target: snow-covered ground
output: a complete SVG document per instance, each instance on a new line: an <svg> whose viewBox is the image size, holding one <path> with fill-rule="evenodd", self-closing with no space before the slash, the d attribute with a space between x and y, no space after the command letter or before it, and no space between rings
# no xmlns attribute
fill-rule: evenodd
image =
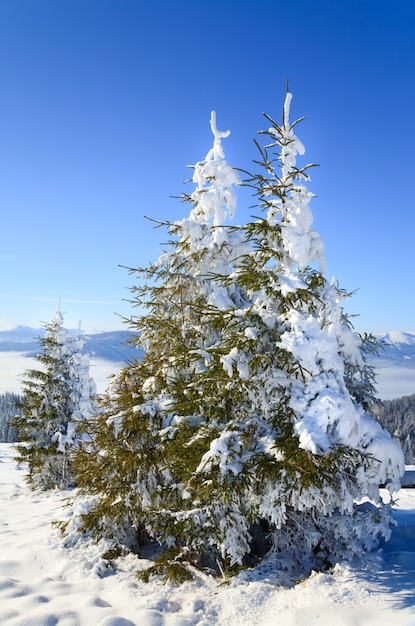
<svg viewBox="0 0 415 626"><path fill-rule="evenodd" d="M394 529L391 541L380 551L356 563L339 565L329 574L314 574L308 579L288 589L280 588L271 576L261 579L258 575L250 582L241 582L235 579L225 585L209 577L199 576L197 580L177 587L156 582L142 583L136 579L137 558L131 555L118 560L118 571L104 568L98 550L93 546L69 550L65 548L59 532L51 527L51 521L65 519L67 514L62 508L64 492L32 493L24 484L24 468L19 468L13 460L14 451L11 444L0 444L0 625L7 626L275 626L334 626L415 626L415 490L403 489L397 495L395 516L398 526Z"/></svg>

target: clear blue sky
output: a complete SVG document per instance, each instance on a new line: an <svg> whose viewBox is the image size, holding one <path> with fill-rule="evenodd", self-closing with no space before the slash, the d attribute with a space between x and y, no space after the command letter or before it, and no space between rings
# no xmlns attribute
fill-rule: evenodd
<svg viewBox="0 0 415 626"><path fill-rule="evenodd" d="M354 326L360 331L415 330L415 287L414 264L415 232L415 12L413 0L153 0L0 0L0 200L1 222L0 271L0 324L14 323L38 326L54 317L57 298L61 298L66 325L107 329L124 328L119 316L134 312L127 301L132 278L120 265L138 267L156 259L165 234L144 218L179 220L189 209L173 197L193 190L182 183L190 176L186 166L204 158L211 146L210 111L217 110L218 128L232 132L223 144L228 162L248 170L257 156L253 141L257 131L268 126L262 115L263 110L279 120L288 76L293 94L292 117L307 116L296 132L306 146L306 161L320 163L308 188L318 196L312 202L314 226L324 238L329 277L335 274L343 288L360 291L346 303L347 312L359 314ZM252 212L248 195L241 193L234 223L245 223Z"/></svg>

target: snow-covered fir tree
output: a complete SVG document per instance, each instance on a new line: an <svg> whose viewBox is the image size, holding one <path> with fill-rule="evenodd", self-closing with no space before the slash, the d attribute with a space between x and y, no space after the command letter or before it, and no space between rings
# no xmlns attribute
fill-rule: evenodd
<svg viewBox="0 0 415 626"><path fill-rule="evenodd" d="M93 435L96 453L84 452L78 456L81 491L69 529L80 527L130 547L145 535L166 548L154 571L184 569L183 561L222 572L235 565L253 565L266 558L279 567L288 562L298 568L308 560L311 568L371 548L389 532L389 508L380 501L379 485L396 490L404 467L401 448L364 412L373 400L373 371L366 362L367 352L377 347L373 337L356 335L341 306L345 293L325 276L323 242L312 226L311 194L306 187L310 166L297 167L297 156L305 151L289 120L291 94L287 92L281 127L269 117L268 145L260 148L260 170L246 181L253 189L264 215L240 229L222 225L235 206L233 186L239 182L234 170L223 160L222 137L212 117L214 147L194 169L195 192L184 197L193 207L188 218L167 226L173 238L169 250L150 268L136 271L147 282L134 289L134 304L145 309L142 315L129 321L146 353L142 362L129 364L113 382ZM365 498L372 504L363 508L356 504Z"/></svg>
<svg viewBox="0 0 415 626"><path fill-rule="evenodd" d="M73 485L72 463L75 452L82 444L84 437L80 427L97 413L95 384L89 373L89 358L83 349L84 342L80 334L74 335L62 325L64 321L59 305L56 314L52 321L45 325L45 336L39 339L41 350L35 357L40 368L26 370L23 385L23 396L19 404L20 414L14 419L14 424L18 431L20 443L17 447L18 455L17 460L28 464L29 471L27 478L30 485L34 488L48 489L56 487L65 488Z"/></svg>
<svg viewBox="0 0 415 626"><path fill-rule="evenodd" d="M377 349L374 337L355 334L341 306L345 295L334 282L328 282L324 273L325 263L322 239L312 227L312 215L309 205L312 195L305 185L309 178L309 164L300 169L295 161L305 151L289 120L291 94L287 92L281 126L268 117L271 126L264 134L269 144L259 148L261 170L249 179L264 215L245 227L254 251L241 258L234 277L236 284L244 288L247 298L245 308L226 312L221 344L214 348L227 371L239 405L232 408L232 419L222 424L218 438L212 442L192 480L197 485L196 494L205 485L211 489L213 476L218 482L211 499L220 501L230 482L241 495L238 504L239 525L231 518L229 535L223 535L222 552L233 562L243 562L251 547L252 524L266 528L272 538L269 552L274 556L287 551L299 564L306 554L313 554L316 563L374 545L377 535L390 532L375 521L383 517L386 524L388 511L379 498L379 485L386 484L393 491L398 487L403 468L401 451L389 435L363 412L373 400L373 371L366 362L368 351ZM362 514L355 503L366 496L376 507L375 511ZM224 353L226 344L232 349Z"/></svg>

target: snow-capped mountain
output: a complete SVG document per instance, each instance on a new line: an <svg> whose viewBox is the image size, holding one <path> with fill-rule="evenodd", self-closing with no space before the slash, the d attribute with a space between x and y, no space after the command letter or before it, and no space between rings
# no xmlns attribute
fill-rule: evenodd
<svg viewBox="0 0 415 626"><path fill-rule="evenodd" d="M398 398L415 394L415 333L409 332L391 331L377 336L383 341L383 348L378 356L370 358L370 363L375 367L376 375L376 386L379 397L383 400Z"/></svg>
<svg viewBox="0 0 415 626"><path fill-rule="evenodd" d="M395 365L407 367L415 367L415 333L392 331L377 336L384 342L384 348L379 355L379 359L383 361L386 360Z"/></svg>
<svg viewBox="0 0 415 626"><path fill-rule="evenodd" d="M133 337L131 331L83 331L82 336L85 342L85 350L91 357L96 358L104 359L118 363L140 357L142 353L137 349L126 343ZM39 351L39 338L44 336L45 328L33 328L22 325L18 325L0 331L0 352L24 352L28 356L32 356ZM76 334L79 331L72 331Z"/></svg>

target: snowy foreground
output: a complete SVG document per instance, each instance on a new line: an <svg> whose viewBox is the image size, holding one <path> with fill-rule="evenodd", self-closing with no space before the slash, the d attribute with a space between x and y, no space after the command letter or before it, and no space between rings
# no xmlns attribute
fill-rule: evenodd
<svg viewBox="0 0 415 626"><path fill-rule="evenodd" d="M317 574L289 589L280 588L271 576L254 578L251 582L241 582L235 579L226 585L207 577L199 576L197 580L178 587L152 582L147 584L138 582L135 576L137 557L129 556L120 560L118 573L105 568L96 548L92 546L81 550L65 550L58 531L50 528L52 520L65 519L67 513L61 509L63 492L31 493L24 483L24 471L13 462L14 449L10 444L0 444L0 625L5 626L252 626L313 626L357 626L362 625L391 626L415 626L415 490L403 489L397 495L395 517L398 525L383 550L353 564L337 565L331 574Z"/></svg>

